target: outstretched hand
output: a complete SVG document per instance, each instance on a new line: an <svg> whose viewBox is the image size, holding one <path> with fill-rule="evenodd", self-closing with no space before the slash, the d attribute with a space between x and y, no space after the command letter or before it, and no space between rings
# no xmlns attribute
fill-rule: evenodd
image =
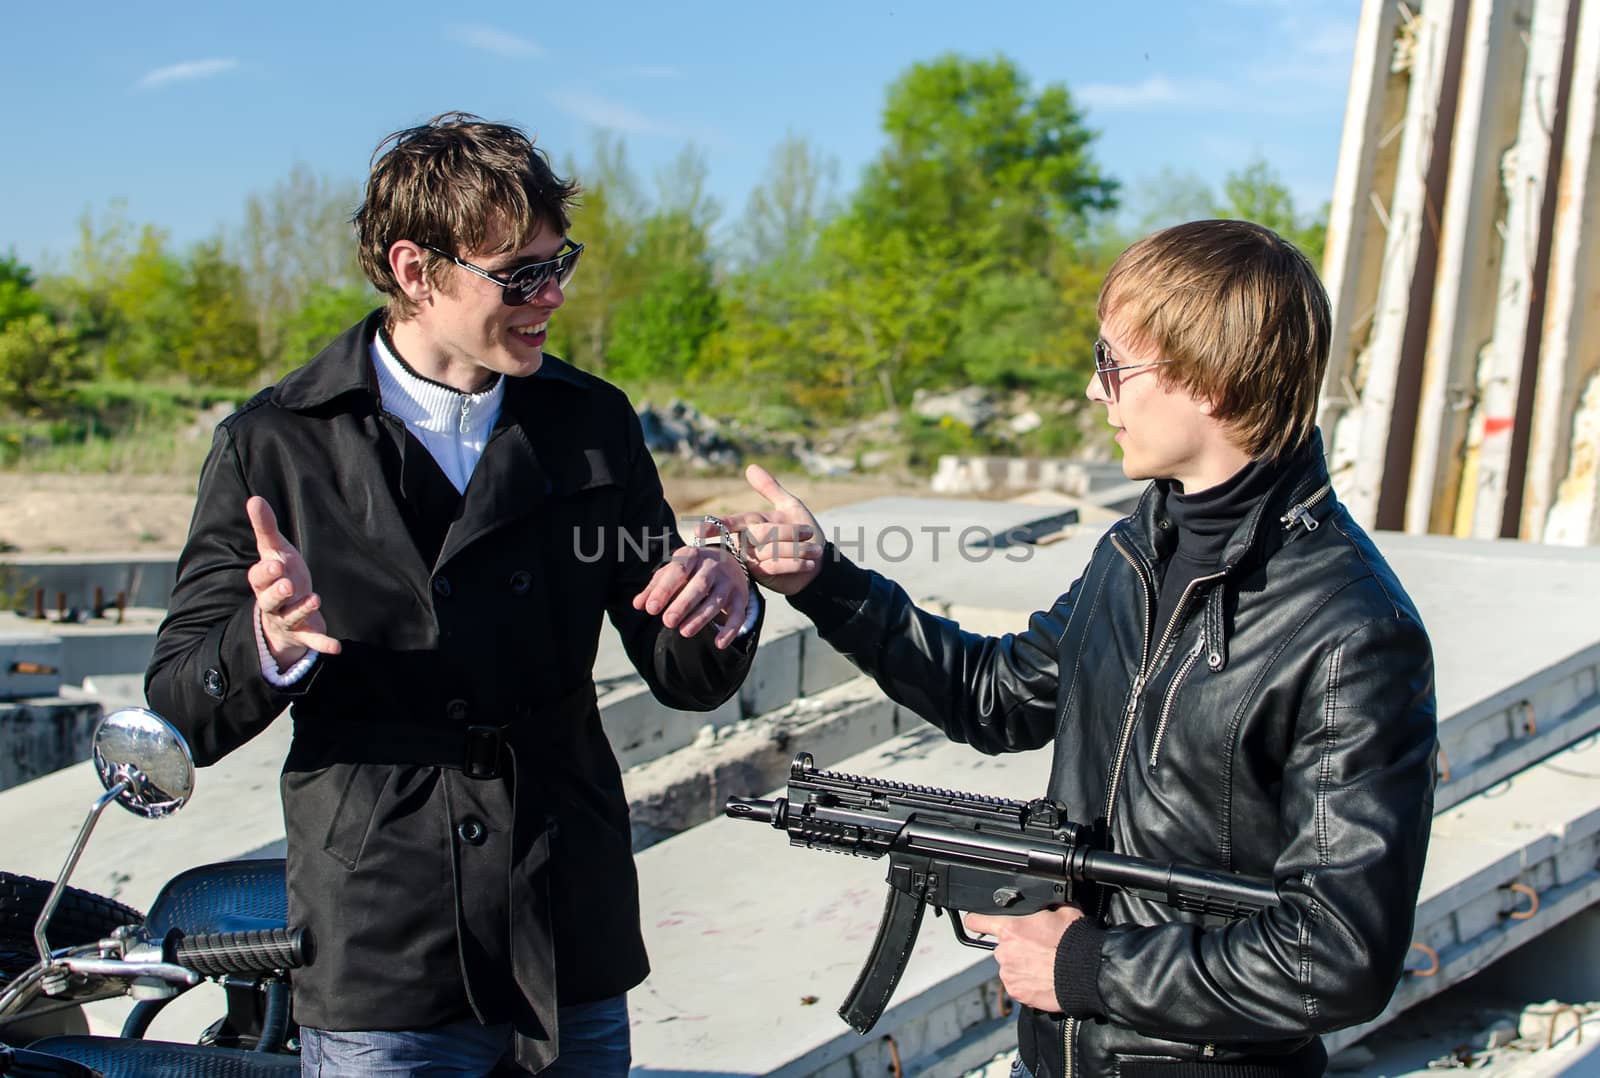
<svg viewBox="0 0 1600 1078"><path fill-rule="evenodd" d="M321 599L313 590L309 569L300 553L280 531L274 511L264 497L252 496L246 501L246 509L256 541L259 560L248 569L247 577L254 594L266 644L280 671L291 667L313 649L324 654L337 654L341 649L340 641L327 635L327 627L321 611Z"/></svg>
<svg viewBox="0 0 1600 1078"><path fill-rule="evenodd" d="M773 591L786 595L794 595L810 584L820 570L824 547L821 525L800 499L787 490L768 472L758 465L750 465L745 473L748 484L770 504L770 509L736 514L722 518L727 528L741 536L741 548L753 578Z"/></svg>

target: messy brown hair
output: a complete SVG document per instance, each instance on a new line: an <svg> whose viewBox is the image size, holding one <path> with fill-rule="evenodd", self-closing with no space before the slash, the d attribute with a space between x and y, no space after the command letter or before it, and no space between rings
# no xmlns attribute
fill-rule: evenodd
<svg viewBox="0 0 1600 1078"><path fill-rule="evenodd" d="M1136 242L1119 256L1102 284L1097 312L1102 325L1114 320L1120 333L1157 349L1165 363L1157 370L1162 382L1210 403L1214 417L1225 424L1237 445L1255 459L1272 459L1303 445L1314 429L1317 398L1328 361L1331 315L1329 300L1315 268L1299 249L1268 228L1242 220L1201 220L1166 228Z"/></svg>
<svg viewBox="0 0 1600 1078"><path fill-rule="evenodd" d="M388 299L390 323L408 319L416 308L395 279L388 259L390 247L402 238L460 255L469 252L483 254L487 244L496 243L492 253L501 254L525 247L544 227L557 227L563 235L570 227L570 211L578 192L577 184L557 178L545 153L519 128L461 112L450 112L387 136L374 151L364 198L353 219L358 238L358 259L367 277ZM443 258L425 251L424 272L437 287Z"/></svg>

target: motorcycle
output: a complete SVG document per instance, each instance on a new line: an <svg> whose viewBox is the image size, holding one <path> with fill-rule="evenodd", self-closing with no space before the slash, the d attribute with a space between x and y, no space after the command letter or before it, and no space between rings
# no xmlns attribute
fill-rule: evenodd
<svg viewBox="0 0 1600 1078"><path fill-rule="evenodd" d="M194 786L194 760L181 735L159 715L141 708L125 708L105 716L93 735L93 761L105 792L93 805L54 883L0 873L0 1075L33 1078L49 1075L76 1078L265 1078L299 1073L286 978L309 959L305 932L285 927L286 903L282 861L234 861L189 870L170 880L145 914L67 883L101 814L113 801L146 819L167 816L187 803ZM153 1018L169 1001L208 978L223 985L228 1011L192 1045L142 1039ZM118 1037L88 1036L82 1005L123 994L137 1000ZM29 934L22 936L22 921L36 909ZM66 944L52 948L47 932Z"/></svg>

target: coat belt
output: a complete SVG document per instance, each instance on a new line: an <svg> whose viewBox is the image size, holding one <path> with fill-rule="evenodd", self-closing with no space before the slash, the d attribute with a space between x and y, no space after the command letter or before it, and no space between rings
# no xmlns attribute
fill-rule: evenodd
<svg viewBox="0 0 1600 1078"><path fill-rule="evenodd" d="M518 718L505 724L423 724L412 721L330 720L320 716L312 721L295 723L296 748L331 762L373 764L433 766L457 770L472 779L499 778L507 760L507 749L546 750L571 740L596 705L593 681L585 681L553 704L518 710Z"/></svg>

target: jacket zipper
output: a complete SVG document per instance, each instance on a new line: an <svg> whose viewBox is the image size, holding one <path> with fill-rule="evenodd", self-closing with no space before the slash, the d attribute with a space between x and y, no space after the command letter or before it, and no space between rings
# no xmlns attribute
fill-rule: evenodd
<svg viewBox="0 0 1600 1078"><path fill-rule="evenodd" d="M1143 568L1117 539L1113 537L1113 544L1134 567L1145 585L1145 630L1146 649L1141 657L1141 668L1135 678L1123 719L1123 725L1108 791L1105 816L1108 835L1128 749L1131 743L1133 721L1139 699L1151 672L1148 668L1154 659L1162 655L1196 586L1224 575L1227 570L1191 580L1181 595L1170 620L1153 652L1149 651L1151 593L1154 589ZM1167 708L1164 704L1158 735L1164 730ZM1170 704L1170 693L1166 704Z"/></svg>
<svg viewBox="0 0 1600 1078"><path fill-rule="evenodd" d="M1151 632L1153 586L1143 566L1123 545L1119 538L1112 536L1112 544L1136 572L1144 588L1144 628L1140 667L1133 684L1125 711L1110 787L1108 805L1115 800L1115 794L1131 734L1133 718L1145 678L1144 668L1149 659L1149 644ZM1077 1018L1067 1017L1063 1023L1063 1078L1073 1078L1074 1069L1073 1046L1078 1026ZM1097 917L1104 914L1104 892L1102 890L1096 912Z"/></svg>
<svg viewBox="0 0 1600 1078"><path fill-rule="evenodd" d="M1172 705L1180 686L1199 659L1205 649L1205 640L1203 636L1189 653L1170 685L1162 706L1148 765L1153 773L1156 769L1160 750L1169 721Z"/></svg>
<svg viewBox="0 0 1600 1078"><path fill-rule="evenodd" d="M1119 538L1113 537L1112 543L1135 570L1143 585L1145 598L1143 643L1139 669L1136 673L1124 711L1122 725L1108 789L1106 816L1108 836L1112 810L1118 789L1128 747L1131 741L1133 723L1139 699L1144 687L1151 655L1150 648L1153 585L1143 566L1122 544ZM1104 912L1104 894L1102 890L1097 915ZM1187 590L1177 606L1180 612L1187 595Z"/></svg>
<svg viewBox="0 0 1600 1078"><path fill-rule="evenodd" d="M1310 514L1310 509L1318 503L1331 492L1332 486L1330 481L1302 501L1292 506L1279 520L1286 529L1291 529L1301 523L1308 532L1315 531L1320 525Z"/></svg>
<svg viewBox="0 0 1600 1078"><path fill-rule="evenodd" d="M1162 654L1196 585L1224 574L1218 573L1191 581L1186 587L1153 653L1149 646L1152 629L1153 584L1144 567L1123 545L1118 537L1112 536L1112 544L1134 569L1144 587L1144 643L1139 670L1135 678L1126 707L1106 803L1106 822L1108 835L1120 781L1131 740L1134 716L1149 673L1148 667L1154 657ZM1063 1024L1064 1078L1073 1078L1073 1042L1078 1026L1077 1019L1068 1017ZM1195 651L1179 674L1180 679L1203 648ZM1104 914L1105 891L1102 889L1096 917ZM1157 744L1166 720L1166 710L1164 706Z"/></svg>

